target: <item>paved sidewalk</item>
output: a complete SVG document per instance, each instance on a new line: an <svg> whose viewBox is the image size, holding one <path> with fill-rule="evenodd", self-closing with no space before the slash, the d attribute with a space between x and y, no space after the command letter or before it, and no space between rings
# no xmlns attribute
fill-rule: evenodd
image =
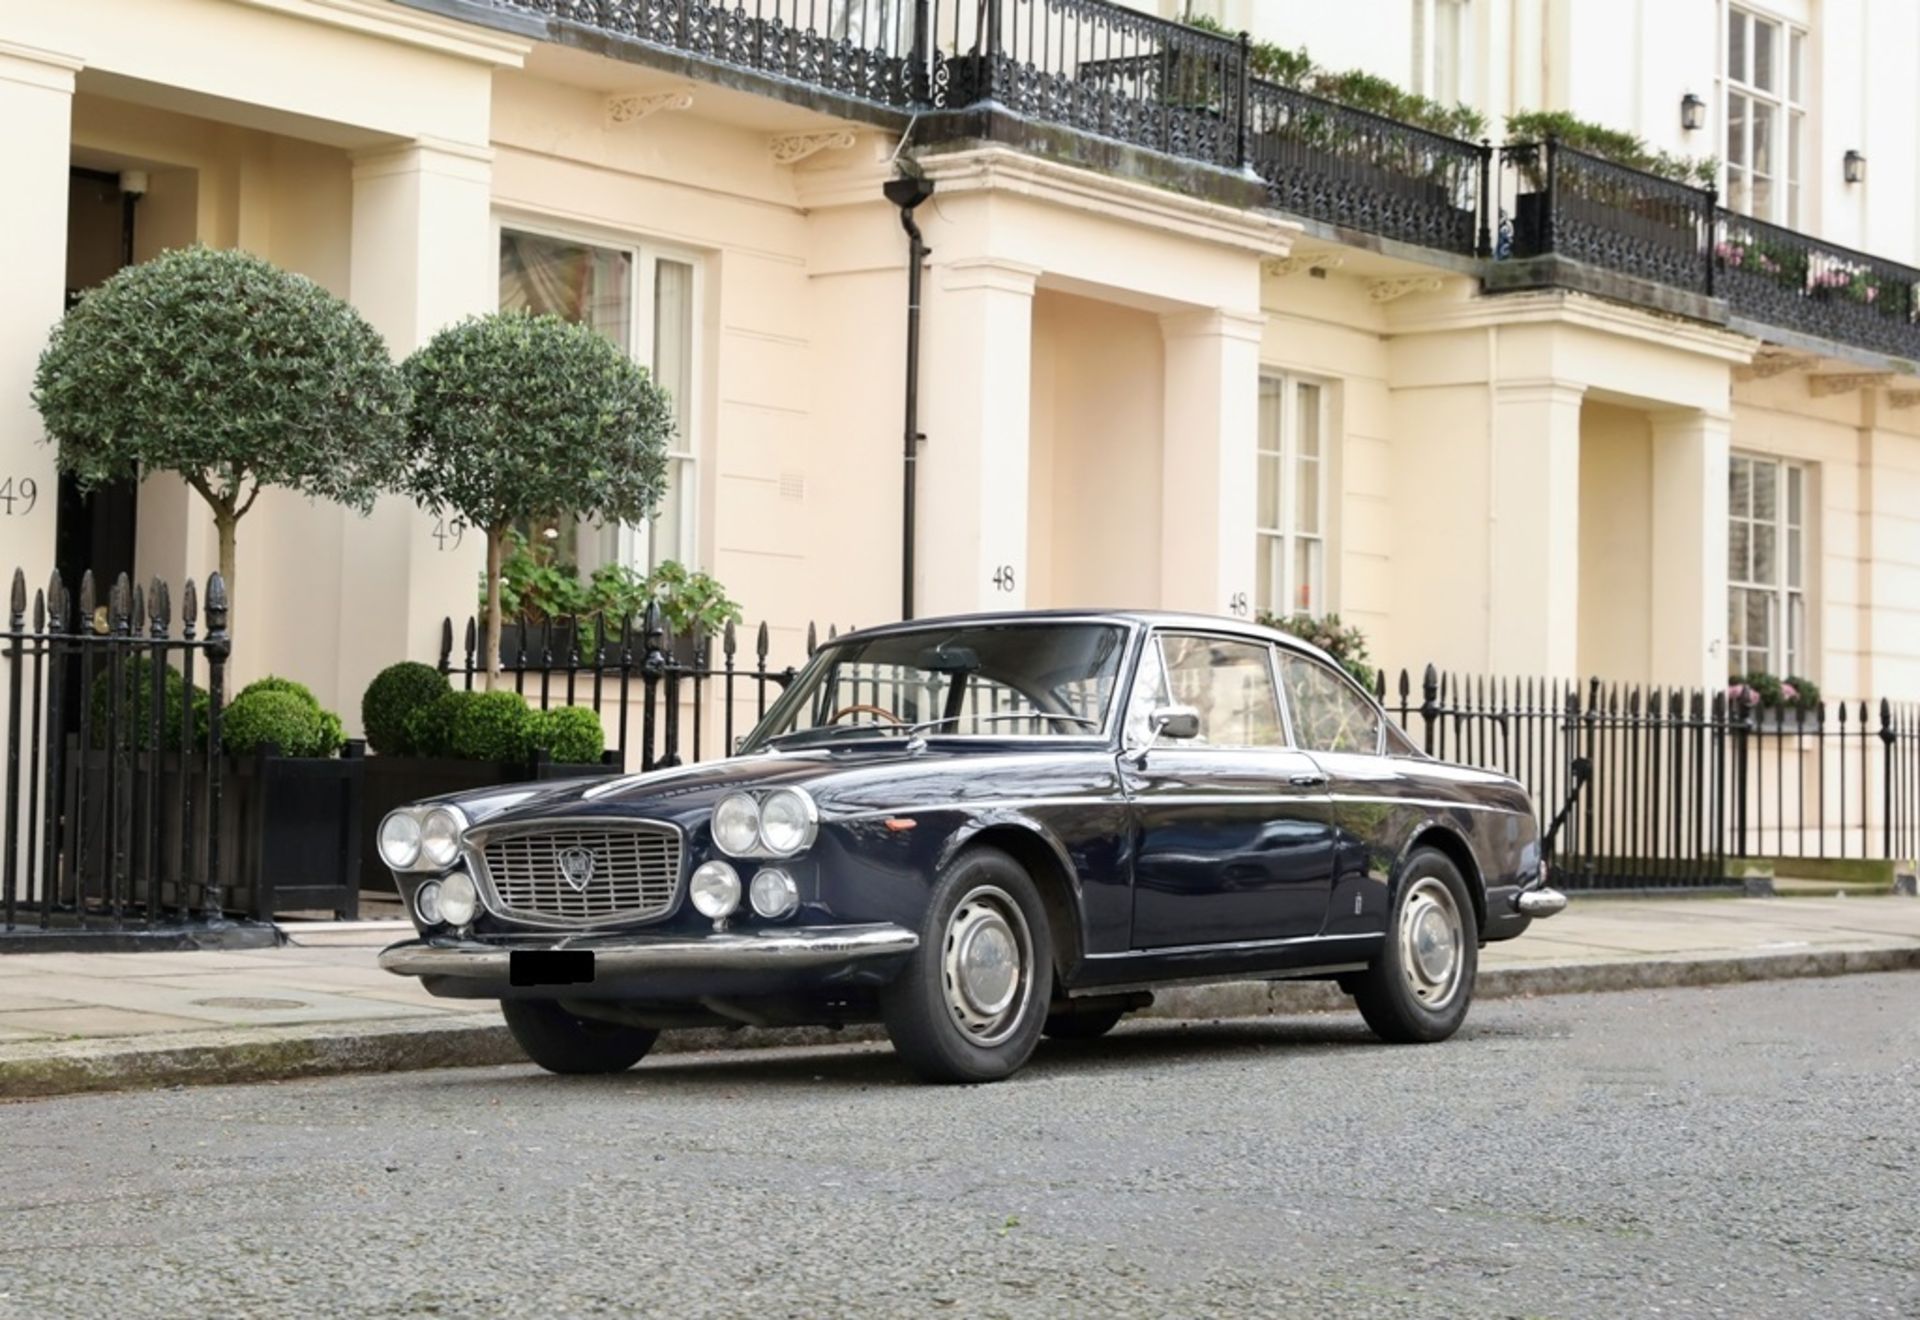
<svg viewBox="0 0 1920 1320"><path fill-rule="evenodd" d="M517 1057L495 1010L437 999L374 966L378 948L409 933L403 921L288 926L289 945L260 951L0 954L0 1098L169 1083L256 1080L329 1072L495 1063ZM1487 996L1664 986L1920 968L1920 902L1907 897L1820 898L1576 899L1567 912L1483 953L1480 993ZM1344 1003L1330 984L1278 983L1268 986L1192 988L1161 995L1155 1015L1205 1017L1314 1010ZM795 1036L748 1031L668 1033L661 1048L793 1041Z"/></svg>

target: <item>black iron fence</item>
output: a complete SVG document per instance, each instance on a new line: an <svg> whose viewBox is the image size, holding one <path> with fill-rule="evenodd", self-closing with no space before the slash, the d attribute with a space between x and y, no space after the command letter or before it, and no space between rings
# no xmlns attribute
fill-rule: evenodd
<svg viewBox="0 0 1920 1320"><path fill-rule="evenodd" d="M226 593L218 573L207 579L204 634L195 585L187 582L175 617L170 589L157 578L147 591L121 577L102 600L90 573L81 580L77 599L57 574L30 598L23 572L15 571L6 629L0 635L7 707L4 857L0 861L0 928L7 932L150 931L185 924L219 922L226 907L222 845L225 788L220 750L223 693L229 646Z"/></svg>
<svg viewBox="0 0 1920 1320"><path fill-rule="evenodd" d="M1716 194L1633 169L1548 139L1545 143L1509 145L1501 150L1501 231L1505 255L1522 258L1553 254L1675 288L1711 295L1715 291L1711 244L1716 210Z"/></svg>
<svg viewBox="0 0 1920 1320"><path fill-rule="evenodd" d="M1670 888L1735 884L1734 862L1765 858L1784 870L1817 870L1823 862L1912 860L1920 850L1920 707L1890 702L1843 701L1762 710L1739 692L1457 675L1428 667L1417 684L1404 669L1390 688L1383 671L1377 692L1390 714L1429 754L1509 774L1528 788L1544 826L1568 798L1576 758L1589 763L1591 778L1574 803L1557 841L1555 870L1576 888Z"/></svg>

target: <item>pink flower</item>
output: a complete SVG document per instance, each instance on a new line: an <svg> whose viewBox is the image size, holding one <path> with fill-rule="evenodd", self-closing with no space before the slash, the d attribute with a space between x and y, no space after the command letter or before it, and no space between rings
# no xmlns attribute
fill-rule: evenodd
<svg viewBox="0 0 1920 1320"><path fill-rule="evenodd" d="M1798 701L1799 696L1797 689L1790 683L1783 682L1781 688L1782 700L1789 703Z"/></svg>

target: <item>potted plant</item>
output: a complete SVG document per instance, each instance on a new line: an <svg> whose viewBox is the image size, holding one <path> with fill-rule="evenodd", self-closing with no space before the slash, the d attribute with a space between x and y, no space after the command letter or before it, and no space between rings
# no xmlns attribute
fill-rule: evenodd
<svg viewBox="0 0 1920 1320"><path fill-rule="evenodd" d="M378 334L349 304L307 279L249 254L194 246L124 269L81 298L54 329L38 364L32 397L59 452L58 464L84 488L161 471L177 473L200 496L212 514L219 543L219 566L231 601L235 589L238 527L264 487L275 486L367 511L376 495L392 487L403 471L407 391Z"/></svg>
<svg viewBox="0 0 1920 1320"><path fill-rule="evenodd" d="M605 336L557 317L509 313L470 318L439 332L403 365L413 401L409 421L414 462L406 483L419 500L435 510L451 510L486 535L488 588L484 667L489 688L499 671L504 561L515 525L534 517L561 514L627 523L651 516L664 489L666 444L673 426L669 399L642 370Z"/></svg>

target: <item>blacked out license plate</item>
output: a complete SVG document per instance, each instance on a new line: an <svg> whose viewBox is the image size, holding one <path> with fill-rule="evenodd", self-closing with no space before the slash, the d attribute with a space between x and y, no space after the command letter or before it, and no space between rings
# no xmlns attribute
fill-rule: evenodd
<svg viewBox="0 0 1920 1320"><path fill-rule="evenodd" d="M591 983L594 979L594 954L592 950L515 950L510 952L510 984L517 987L580 984Z"/></svg>

